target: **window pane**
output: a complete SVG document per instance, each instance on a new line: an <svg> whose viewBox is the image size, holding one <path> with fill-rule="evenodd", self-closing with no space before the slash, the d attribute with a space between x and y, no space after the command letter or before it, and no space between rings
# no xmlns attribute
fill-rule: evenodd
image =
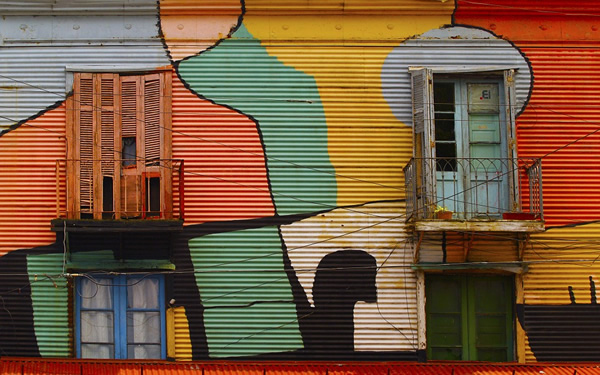
<svg viewBox="0 0 600 375"><path fill-rule="evenodd" d="M161 335L160 316L159 312L127 312L127 339L128 343L155 343L160 344L161 340Z"/></svg>
<svg viewBox="0 0 600 375"><path fill-rule="evenodd" d="M112 309L112 279L100 279L100 278L92 280L87 278L82 278L80 283L78 292L81 298L83 309Z"/></svg>
<svg viewBox="0 0 600 375"><path fill-rule="evenodd" d="M455 131L454 114L450 113L435 113L435 137L436 141L455 141Z"/></svg>
<svg viewBox="0 0 600 375"><path fill-rule="evenodd" d="M81 342L84 343L114 343L114 334L113 313L105 311L81 311Z"/></svg>
<svg viewBox="0 0 600 375"><path fill-rule="evenodd" d="M136 161L136 137L122 137L122 158L123 160L122 165L125 167L135 165Z"/></svg>
<svg viewBox="0 0 600 375"><path fill-rule="evenodd" d="M161 359L161 345L128 345L128 359Z"/></svg>
<svg viewBox="0 0 600 375"><path fill-rule="evenodd" d="M450 82L434 82L434 111L437 112L443 111L444 112L454 112L454 105L455 101L454 94L454 83Z"/></svg>
<svg viewBox="0 0 600 375"><path fill-rule="evenodd" d="M140 279L132 279L128 280L127 294L128 308L154 309L159 309L159 304L158 300L159 294L159 280L155 278L144 278Z"/></svg>
<svg viewBox="0 0 600 375"><path fill-rule="evenodd" d="M436 169L439 171L456 171L456 143L441 143L437 142L436 145L436 150L437 164Z"/></svg>
<svg viewBox="0 0 600 375"><path fill-rule="evenodd" d="M81 358L109 359L114 359L114 345L109 345L87 344L81 344Z"/></svg>

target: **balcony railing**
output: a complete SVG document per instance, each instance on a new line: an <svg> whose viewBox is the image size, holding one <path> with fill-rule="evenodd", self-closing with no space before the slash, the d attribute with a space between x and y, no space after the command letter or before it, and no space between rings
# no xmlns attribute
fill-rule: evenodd
<svg viewBox="0 0 600 375"><path fill-rule="evenodd" d="M453 212L453 218L465 220L515 218L523 220L543 220L542 172L540 159L474 158L413 158L404 168L406 187L407 220L421 220L436 219L435 211L441 208ZM522 185L529 186L528 190L521 189Z"/></svg>
<svg viewBox="0 0 600 375"><path fill-rule="evenodd" d="M83 219L184 219L185 210L184 183L184 160L170 159L155 159L151 161L112 159L92 160L88 159L64 160L56 160L56 213L58 218Z"/></svg>

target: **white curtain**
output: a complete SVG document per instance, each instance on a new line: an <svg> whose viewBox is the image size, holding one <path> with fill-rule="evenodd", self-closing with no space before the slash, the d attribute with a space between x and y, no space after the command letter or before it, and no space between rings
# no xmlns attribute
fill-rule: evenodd
<svg viewBox="0 0 600 375"><path fill-rule="evenodd" d="M114 358L114 315L112 311L98 311L93 309L111 309L113 304L111 279L102 279L92 280L83 278L81 281L78 292L81 298L81 310L80 314L81 324L81 356L84 358Z"/></svg>
<svg viewBox="0 0 600 375"><path fill-rule="evenodd" d="M160 349L161 335L161 322L159 310L159 281L155 279L148 278L144 279L134 279L129 281L127 296L129 309L154 309L157 311L129 311L127 314L127 326L128 358L144 359L157 358L161 357Z"/></svg>

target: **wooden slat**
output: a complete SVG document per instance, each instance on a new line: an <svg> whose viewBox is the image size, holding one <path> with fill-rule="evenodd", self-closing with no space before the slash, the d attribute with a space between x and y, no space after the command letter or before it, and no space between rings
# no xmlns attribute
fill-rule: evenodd
<svg viewBox="0 0 600 375"><path fill-rule="evenodd" d="M160 104L161 100L161 87L160 76L156 74L145 76L144 93L144 128L145 132L144 136L145 162L147 166L155 165L160 158L160 148L161 112Z"/></svg>
<svg viewBox="0 0 600 375"><path fill-rule="evenodd" d="M161 179L161 211L166 219L173 219L173 193L172 189L173 183L173 175L175 172L175 166L170 161L172 157L172 135L171 131L172 109L172 73L171 71L161 74L161 117L160 140L162 147L160 147L160 158L166 161L160 171Z"/></svg>
<svg viewBox="0 0 600 375"><path fill-rule="evenodd" d="M115 147L117 147L114 134L115 130L115 108L114 104L115 100L115 81L112 74L102 74L101 77L100 91L101 111L101 121L100 125L101 131L101 153L102 165L101 167L103 176L114 176L114 167L113 160L115 156Z"/></svg>
<svg viewBox="0 0 600 375"><path fill-rule="evenodd" d="M93 116L93 152L92 173L93 214L94 219L102 219L102 170L101 166L102 152L101 121L102 123L101 100L101 79L99 75L94 75Z"/></svg>

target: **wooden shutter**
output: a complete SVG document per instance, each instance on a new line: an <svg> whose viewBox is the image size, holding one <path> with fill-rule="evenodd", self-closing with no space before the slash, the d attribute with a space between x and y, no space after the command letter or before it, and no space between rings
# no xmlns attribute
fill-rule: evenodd
<svg viewBox="0 0 600 375"><path fill-rule="evenodd" d="M411 69L412 90L414 155L416 159L417 206L416 209L420 211L417 215L421 217L427 217L433 213L433 209L436 203L436 174L435 151L435 133L433 109L433 75L431 69L425 68Z"/></svg>
<svg viewBox="0 0 600 375"><path fill-rule="evenodd" d="M118 82L117 77L111 74L102 74L100 78L100 94L101 122L100 126L101 130L101 148L100 152L102 163L102 176L115 176L114 160L115 158L115 143L116 113L115 103L118 93Z"/></svg>
<svg viewBox="0 0 600 375"><path fill-rule="evenodd" d="M508 157L513 162L508 164L512 166L512 174L509 179L509 197L513 199L510 203L510 209L514 211L518 211L522 209L522 205L519 184L519 174L517 159L518 158L516 144L516 115L515 111L516 105L515 76L515 72L512 68L504 71L503 76L504 80L505 107L506 129L508 137L507 141L508 145Z"/></svg>
<svg viewBox="0 0 600 375"><path fill-rule="evenodd" d="M159 74L145 76L144 95L144 153L146 166L157 165L161 157L160 153L161 149L161 82Z"/></svg>
<svg viewBox="0 0 600 375"><path fill-rule="evenodd" d="M79 195L79 199L80 205L79 210L83 213L91 213L93 209L93 171L94 149L94 77L90 74L80 74L78 82L75 92L75 109L78 113L78 121L74 124L79 130Z"/></svg>

